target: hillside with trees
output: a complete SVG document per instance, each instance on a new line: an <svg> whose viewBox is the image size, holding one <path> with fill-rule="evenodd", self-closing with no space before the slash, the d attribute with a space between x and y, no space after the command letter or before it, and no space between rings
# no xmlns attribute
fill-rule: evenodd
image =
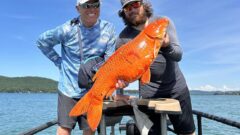
<svg viewBox="0 0 240 135"><path fill-rule="evenodd" d="M37 77L10 77L0 76L0 92L25 92L23 93L30 92L56 92L57 90L57 81L52 80L47 78Z"/></svg>
<svg viewBox="0 0 240 135"><path fill-rule="evenodd" d="M1 76L0 74L0 92L6 92L10 93L17 92L28 93L26 92L38 93L36 92L50 93L57 92L57 81L51 79L40 77L9 77ZM192 90L190 91L191 95L240 95L240 90L238 91L206 91L196 90ZM138 94L138 91L136 90L125 89L124 92L126 94Z"/></svg>

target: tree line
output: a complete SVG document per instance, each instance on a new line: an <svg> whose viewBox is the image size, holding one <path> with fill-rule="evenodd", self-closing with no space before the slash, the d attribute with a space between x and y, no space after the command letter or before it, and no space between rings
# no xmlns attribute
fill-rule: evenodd
<svg viewBox="0 0 240 135"><path fill-rule="evenodd" d="M54 80L46 78L40 77L10 77L0 76L0 92L36 92L56 92L57 90L57 84L58 82Z"/></svg>
<svg viewBox="0 0 240 135"><path fill-rule="evenodd" d="M58 82L54 80L48 78L38 77L12 77L0 76L0 92L21 92L25 93L30 92L35 93L39 92L50 93L57 92L57 86ZM196 95L240 95L240 90L238 91L224 91L226 92L220 91L208 91L194 90L190 90L191 94ZM140 91L136 90L125 89L124 92L126 94L138 94L138 92Z"/></svg>

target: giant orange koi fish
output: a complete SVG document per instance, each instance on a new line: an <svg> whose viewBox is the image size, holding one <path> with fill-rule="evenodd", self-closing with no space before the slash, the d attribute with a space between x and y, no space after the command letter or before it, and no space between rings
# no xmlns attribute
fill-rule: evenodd
<svg viewBox="0 0 240 135"><path fill-rule="evenodd" d="M87 113L87 120L91 130L95 131L101 119L102 114L103 102L104 97L108 97L112 95L112 94L116 89L116 84L118 80L123 80L130 83L136 80L140 79L140 83L144 84L149 83L150 79L150 66L156 57L163 42L169 22L167 18L161 18L151 23L146 27L142 31L142 32L129 42L123 45L117 50L115 52L100 68L93 78L94 83L92 87L80 100L73 108L68 116L78 116Z"/></svg>

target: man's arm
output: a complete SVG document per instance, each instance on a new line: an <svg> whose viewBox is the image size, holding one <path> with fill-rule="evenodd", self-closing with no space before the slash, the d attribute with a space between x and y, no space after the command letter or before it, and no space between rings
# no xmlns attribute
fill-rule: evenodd
<svg viewBox="0 0 240 135"><path fill-rule="evenodd" d="M115 50L116 40L116 35L114 26L111 24L108 29L109 33L109 37L110 35L109 40L107 43L107 49L106 49L104 57L105 61L113 54Z"/></svg>
<svg viewBox="0 0 240 135"><path fill-rule="evenodd" d="M37 46L47 58L48 58L60 69L61 62L61 58L58 53L54 50L54 46L61 43L63 40L62 34L63 36L63 31L61 27L57 27L57 28L49 30L45 32L40 35L37 41Z"/></svg>
<svg viewBox="0 0 240 135"><path fill-rule="evenodd" d="M182 50L180 46L180 44L178 40L176 30L174 25L172 21L170 19L170 23L167 30L167 34L166 38L169 38L165 40L169 40L168 43L165 43L165 46L162 47L161 50L164 56L168 57L169 58L174 61L178 61L177 62L181 60L182 56Z"/></svg>

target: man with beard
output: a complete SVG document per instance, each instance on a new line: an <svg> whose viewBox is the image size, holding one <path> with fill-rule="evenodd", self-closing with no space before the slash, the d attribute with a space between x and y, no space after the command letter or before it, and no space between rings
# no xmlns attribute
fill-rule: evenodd
<svg viewBox="0 0 240 135"><path fill-rule="evenodd" d="M173 125L174 129L177 134L188 135L186 134L195 135L195 127L192 113L191 100L187 84L178 64L182 57L182 51L178 41L176 31L173 22L168 18L170 21L164 41L156 59L152 64L150 68L151 72L151 76L150 83L145 85L140 85L140 96L147 99L154 98L173 98L179 100L182 111L182 115L169 115L170 120ZM119 12L119 15L123 20L126 26L122 31L119 36L117 40L116 47L117 48L131 40L136 36L151 22L157 19L161 18L161 16L153 16L153 11L150 3L139 0L121 0L122 8ZM154 124L149 133L152 135L159 134L160 121L157 116L148 116ZM130 96L126 95L116 95L114 100L125 100L131 98Z"/></svg>

